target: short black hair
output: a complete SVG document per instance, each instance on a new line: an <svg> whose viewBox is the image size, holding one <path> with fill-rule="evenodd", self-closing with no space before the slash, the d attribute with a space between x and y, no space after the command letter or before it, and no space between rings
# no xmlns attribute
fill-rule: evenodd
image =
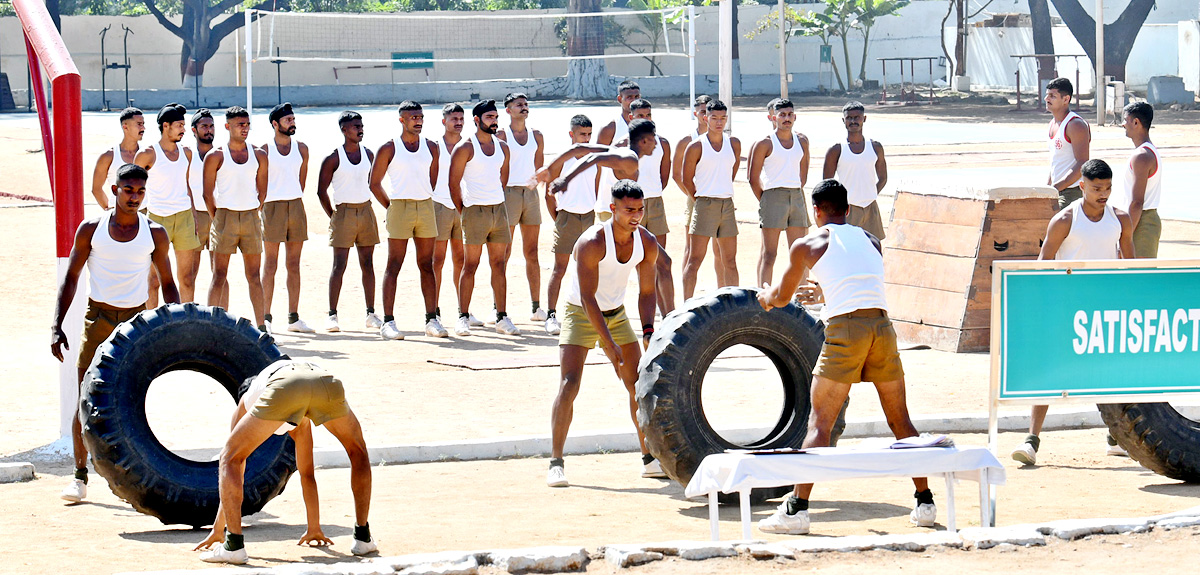
<svg viewBox="0 0 1200 575"><path fill-rule="evenodd" d="M654 135L656 127L652 120L644 119L636 119L629 124L628 140L631 144L647 134Z"/></svg>
<svg viewBox="0 0 1200 575"><path fill-rule="evenodd" d="M712 96L702 94L696 97L693 103L693 108L697 106L703 106L707 107L707 104L713 100Z"/></svg>
<svg viewBox="0 0 1200 575"><path fill-rule="evenodd" d="M1090 159L1081 168L1081 173L1082 177L1091 180L1111 180L1113 177L1113 172L1111 168L1105 161L1098 159Z"/></svg>
<svg viewBox="0 0 1200 575"><path fill-rule="evenodd" d="M787 99L780 98L773 101L771 105L771 110L776 112L780 110L789 108L794 109L794 106L791 100Z"/></svg>
<svg viewBox="0 0 1200 575"><path fill-rule="evenodd" d="M843 116L844 115L851 111L861 111L865 113L865 106L861 102L857 101L850 101L845 104L842 109Z"/></svg>
<svg viewBox="0 0 1200 575"><path fill-rule="evenodd" d="M640 186L636 181L628 179L621 179L612 185L611 194L613 199L644 199L644 192Z"/></svg>
<svg viewBox="0 0 1200 575"><path fill-rule="evenodd" d="M817 184L813 191L812 196L813 205L821 209L824 213L837 215L847 213L849 206L847 198L848 193L845 187L837 180L832 178L823 180Z"/></svg>
<svg viewBox="0 0 1200 575"><path fill-rule="evenodd" d="M1049 82L1046 87L1047 91L1052 89L1057 91L1061 94L1069 97L1073 95L1073 86L1070 80L1064 77L1059 77Z"/></svg>
<svg viewBox="0 0 1200 575"><path fill-rule="evenodd" d="M494 112L498 111L494 100L482 100L473 107L473 117L481 118L483 114L490 112Z"/></svg>
<svg viewBox="0 0 1200 575"><path fill-rule="evenodd" d="M186 116L186 107L177 103L170 103L163 107L158 114L156 119L160 132L164 123L168 124L178 121L184 121Z"/></svg>
<svg viewBox="0 0 1200 575"><path fill-rule="evenodd" d="M514 92L506 95L503 102L505 107L507 107L514 102L519 99L526 99L528 102L528 98L526 94L521 92Z"/></svg>
<svg viewBox="0 0 1200 575"><path fill-rule="evenodd" d="M1152 106L1147 102L1136 102L1125 106L1123 111L1125 115L1131 118L1137 119L1146 129L1150 128L1153 120L1154 110Z"/></svg>
<svg viewBox="0 0 1200 575"><path fill-rule="evenodd" d="M592 123L589 117L583 114L579 114L572 117L570 121L570 125L572 130L582 127L592 127Z"/></svg>
<svg viewBox="0 0 1200 575"><path fill-rule="evenodd" d="M236 118L249 118L250 116L249 112L243 107L234 105L228 108L225 113L225 117L227 121Z"/></svg>
<svg viewBox="0 0 1200 575"><path fill-rule="evenodd" d="M115 181L118 182L132 180L139 180L144 181L148 179L148 173L146 169L136 164L130 163L126 163L117 169Z"/></svg>
<svg viewBox="0 0 1200 575"><path fill-rule="evenodd" d="M707 104L706 108L708 112L719 111L727 111L727 107L725 103L717 99L713 99Z"/></svg>
<svg viewBox="0 0 1200 575"><path fill-rule="evenodd" d="M651 109L652 107L651 103L646 99L642 98L638 98L630 104L630 110Z"/></svg>
<svg viewBox="0 0 1200 575"><path fill-rule="evenodd" d="M134 107L127 107L121 111L119 118L122 123L127 120L133 119L134 117L144 115L141 109Z"/></svg>
<svg viewBox="0 0 1200 575"><path fill-rule="evenodd" d="M619 97L623 92L630 90L638 90L640 93L640 87L638 83L632 80L625 80L618 85L617 93Z"/></svg>
<svg viewBox="0 0 1200 575"><path fill-rule="evenodd" d="M289 115L293 115L292 106L290 102L285 102L275 106L269 113L269 118L270 122L274 123Z"/></svg>
<svg viewBox="0 0 1200 575"><path fill-rule="evenodd" d="M398 113L417 111L423 111L421 104L411 100L405 100L399 105L398 109Z"/></svg>
<svg viewBox="0 0 1200 575"><path fill-rule="evenodd" d="M356 112L347 110L342 112L339 116L338 121L339 128L343 127L347 124L355 120L362 120L362 116Z"/></svg>
<svg viewBox="0 0 1200 575"><path fill-rule="evenodd" d="M766 109L770 112L775 110L775 103L780 100L778 99L780 98L773 98L773 99L769 101L766 105Z"/></svg>
<svg viewBox="0 0 1200 575"><path fill-rule="evenodd" d="M442 109L442 113L443 117L449 116L454 113L464 113L464 109L460 104L456 103L450 103L445 105Z"/></svg>
<svg viewBox="0 0 1200 575"><path fill-rule="evenodd" d="M191 126L194 128L201 120L206 118L213 119L212 113L209 109L205 108L201 108L192 115L191 121Z"/></svg>

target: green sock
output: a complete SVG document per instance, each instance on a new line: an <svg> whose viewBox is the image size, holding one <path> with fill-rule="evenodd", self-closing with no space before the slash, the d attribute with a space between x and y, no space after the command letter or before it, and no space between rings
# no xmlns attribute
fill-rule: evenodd
<svg viewBox="0 0 1200 575"><path fill-rule="evenodd" d="M273 321L273 317L272 314L268 313L264 315L264 320L268 322L269 322Z"/></svg>
<svg viewBox="0 0 1200 575"><path fill-rule="evenodd" d="M80 480L86 485L88 482L88 471L86 467L76 469L74 474L74 478Z"/></svg>
<svg viewBox="0 0 1200 575"><path fill-rule="evenodd" d="M425 320L428 322L436 318L438 314L434 313L426 313L425 316Z"/></svg>
<svg viewBox="0 0 1200 575"><path fill-rule="evenodd" d="M288 322L289 324L293 324L299 321L299 317L298 312L296 313L289 313L288 316Z"/></svg>
<svg viewBox="0 0 1200 575"><path fill-rule="evenodd" d="M536 300L535 299L532 303L532 312L535 313L539 310L540 306L540 302Z"/></svg>
<svg viewBox="0 0 1200 575"><path fill-rule="evenodd" d="M267 333L267 329L265 324L261 324L258 326L258 330L263 333Z"/></svg>
<svg viewBox="0 0 1200 575"><path fill-rule="evenodd" d="M244 536L241 534L237 534L226 532L224 548L229 551L235 551L244 548Z"/></svg>
<svg viewBox="0 0 1200 575"><path fill-rule="evenodd" d="M355 525L353 535L355 540L366 542L371 542L371 537L369 527L369 523L368 523L361 526Z"/></svg>
<svg viewBox="0 0 1200 575"><path fill-rule="evenodd" d="M809 500L800 498L794 494L789 496L786 501L787 507L787 515L794 515L801 511L805 511L808 510L809 504Z"/></svg>

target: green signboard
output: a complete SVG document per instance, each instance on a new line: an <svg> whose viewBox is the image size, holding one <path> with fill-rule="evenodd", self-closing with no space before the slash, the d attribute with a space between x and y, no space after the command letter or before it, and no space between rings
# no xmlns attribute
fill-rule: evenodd
<svg viewBox="0 0 1200 575"><path fill-rule="evenodd" d="M391 52L392 61L392 70L405 69L428 69L433 68L433 52Z"/></svg>
<svg viewBox="0 0 1200 575"><path fill-rule="evenodd" d="M832 45L820 45L820 63L832 63Z"/></svg>
<svg viewBox="0 0 1200 575"><path fill-rule="evenodd" d="M1006 269L996 265L1000 290L998 321L999 337L992 340L999 344L999 386L998 399L1051 397L1173 394L1200 391L1200 266L1147 268L1117 263L1087 262L1079 267L1068 269Z"/></svg>

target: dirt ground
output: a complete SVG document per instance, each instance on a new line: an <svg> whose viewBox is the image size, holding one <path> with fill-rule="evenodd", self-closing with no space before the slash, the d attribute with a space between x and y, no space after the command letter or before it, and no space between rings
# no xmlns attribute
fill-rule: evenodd
<svg viewBox="0 0 1200 575"><path fill-rule="evenodd" d="M556 340L528 321L529 299L520 256L515 254L508 271L510 311L525 335L510 338L481 328L469 338L434 339L423 336L418 281L410 258L400 276L397 317L407 340L389 343L361 326L362 292L353 262L341 297L342 334L278 335L278 345L293 356L315 358L342 378L372 446L549 434L549 411L557 383ZM567 469L576 487L549 492L542 482L545 459L443 463L376 468L373 525L387 555L466 548L578 544L591 548L612 543L708 537L703 503L683 500L681 486L637 478L635 454L570 457ZM0 461L27 460L57 437L58 365L46 350L55 297L53 209L27 200L0 198L0 289L14 305L0 306L4 407L0 407ZM123 505L93 474L92 503L66 507L56 498L69 470L62 462L38 458L40 480L0 487L5 501L0 539L29 551L16 560L21 573L55 573L86 560L97 572L200 567L188 550L203 534L163 526ZM1100 430L1056 432L1046 440L1046 465L1029 471L1010 468L1010 484L1001 491L999 525L1069 517L1142 516L1184 509L1200 503L1200 489L1157 476L1124 459L1104 457ZM968 553L938 550L920 554L880 552L807 558L794 562L670 562L640 568L648 572L771 572L787 568L882 571L922 566L943 569L1018 567L1024 570L1153 568L1196 546L1193 530L1056 543L1043 549ZM1004 108L956 105L937 108L872 110L874 124L918 132L924 120L995 124L997 130L1028 130L1028 140L990 143L889 144L889 164L893 179L916 171L955 181L964 170L985 166L1031 169L1044 162L1043 115L1008 114ZM257 517L247 535L258 563L343 560L349 541L347 470L320 470L326 530L338 543L330 552L293 547L303 524L299 490L294 485ZM914 350L902 352L909 383L909 405L914 415L986 412L989 356ZM173 449L214 448L222 443L231 404L223 389L174 373L152 386L148 407L153 429ZM834 483L819 489L813 529L817 536L905 532L910 490L905 480ZM738 357L713 364L714 416L730 427L759 427L775 399L777 377L763 358ZM9 194L49 197L44 160L37 131L0 123L0 168ZM573 424L573 431L630 430L624 395L608 366L588 365ZM311 233L302 264L301 315L316 328L323 322L330 254L326 241L326 221L311 187L306 197ZM1155 126L1155 140L1172 161L1192 166L1200 159L1191 115L1167 113ZM759 247L756 203L741 175L736 198L742 240L738 256L742 284L752 283ZM1200 223L1166 220L1161 258L1196 258ZM879 418L879 410L869 387L855 388L849 419ZM1118 128L1097 128L1096 147L1109 155L1128 154ZM473 310L484 319L491 303L486 267L479 272ZM672 186L665 195L671 228L682 230L682 195ZM967 526L976 514L969 484L959 488L959 526ZM232 272L232 312L249 312L244 279ZM511 369L473 371L442 364L492 360L510 363ZM87 131L85 140L88 162L113 138ZM821 153L838 134L814 134L813 172L819 171ZM668 243L680 285L682 235L673 232ZM548 280L550 232L542 232L542 283ZM711 266L705 263L699 282L700 293L716 287ZM737 536L735 509L722 514L725 537ZM837 109L824 103L806 112L825 122ZM455 306L450 288L442 291L441 306L451 318ZM285 314L281 271L274 313ZM385 247L374 256L377 275L382 275ZM1005 434L1001 451L1020 441L1020 435ZM207 294L208 273L202 270L197 294ZM986 438L962 436L959 444L983 444ZM88 216L100 213L88 195ZM755 520L770 511L756 508ZM891 198L880 201L886 214Z"/></svg>

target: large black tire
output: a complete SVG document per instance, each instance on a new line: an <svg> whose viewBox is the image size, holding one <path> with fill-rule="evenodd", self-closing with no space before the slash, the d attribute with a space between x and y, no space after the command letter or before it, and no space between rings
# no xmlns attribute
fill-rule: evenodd
<svg viewBox="0 0 1200 575"><path fill-rule="evenodd" d="M174 370L191 370L211 376L229 392L235 405L242 392L242 383L282 355L269 336L258 331L248 320L234 317L222 309L190 304L172 304L147 311L120 325L100 348L87 372L81 392L80 415L83 426L83 436L98 473L106 479L113 492L141 512L159 518L164 524L211 525L219 505L217 462L197 462L184 459L164 447L150 429L146 414L146 393L154 378ZM246 464L243 515L258 511L271 499L280 493L296 468L294 442L286 435L272 437L255 451ZM224 443L224 437L212 439L214 443Z"/></svg>
<svg viewBox="0 0 1200 575"><path fill-rule="evenodd" d="M1185 417L1167 403L1135 403L1131 404L1098 404L1101 416L1117 443L1127 451L1130 457L1148 469L1167 477L1192 483L1200 482L1200 423Z"/></svg>
<svg viewBox="0 0 1200 575"><path fill-rule="evenodd" d="M638 420L650 451L660 462L665 474L683 485L688 484L704 457L733 448L769 449L801 446L806 435L810 405L811 374L824 340L823 324L795 304L766 313L756 300L757 290L725 287L711 296L694 298L664 319L661 327L654 335L639 367L639 380L637 386ZM721 437L706 419L701 399L704 375L715 357L725 349L738 344L746 344L759 350L775 364L783 384L784 406L766 438L748 445L737 445ZM752 498L756 503L791 492L789 487L753 491Z"/></svg>

